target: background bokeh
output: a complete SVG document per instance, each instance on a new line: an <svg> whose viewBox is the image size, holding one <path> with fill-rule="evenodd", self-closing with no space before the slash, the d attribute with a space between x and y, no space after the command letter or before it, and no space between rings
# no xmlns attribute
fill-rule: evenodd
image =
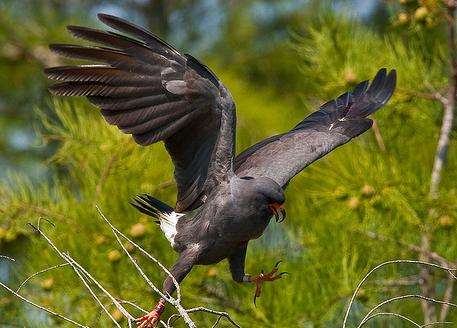
<svg viewBox="0 0 457 328"><path fill-rule="evenodd" d="M398 90L388 105L375 115L378 135L372 130L306 169L286 189L288 219L282 224L272 223L263 237L250 243L247 259L247 272L254 273L269 269L280 258L289 277L264 286L262 297L253 306L253 286L232 283L226 262L210 267L196 267L182 285L185 307L201 305L228 312L244 327L341 327L344 309L358 281L373 265L397 258L417 259L424 235L430 240L430 250L452 262L457 261L457 146L453 130L438 199L429 197L430 177L443 114L443 106L429 95L447 90L449 69L444 0L402 0L398 1L236 0L22 1L4 0L0 1L0 253L16 258L15 263L0 259L0 280L13 287L33 272L61 262L52 251L26 225L44 217L56 226L41 223L49 235L120 298L134 300L147 309L157 300L125 257L118 259L116 242L94 209L97 203L109 218L165 264L172 265L175 255L155 224L128 204L136 193L148 193L173 205L175 198L171 163L161 144L141 149L131 139L105 124L96 110L85 99L59 99L50 97L42 68L66 63L48 50L48 43L73 42L64 27L69 24L102 27L95 17L98 11L122 16L148 28L185 52L190 52L210 66L234 95L238 114L238 152L270 135L286 131L322 103L341 94L361 80L372 78L380 67L398 69ZM96 328L112 326L67 266L32 279L22 292L31 299ZM349 323L353 326L371 307L390 296L423 293L420 267L400 264L380 271L363 289L356 299ZM4 290L0 290L0 327L55 327L68 325L20 302ZM423 321L423 311L418 301L403 301L385 306L385 311L401 313L417 321ZM430 296L442 299L449 285L447 275L432 270ZM139 260L154 282L161 284L164 275L154 264ZM379 318L369 327L407 327L405 323L394 318ZM210 327L215 318L196 313L195 320L202 327ZM457 312L450 310L445 320L457 322ZM434 306L438 318L443 307Z"/></svg>

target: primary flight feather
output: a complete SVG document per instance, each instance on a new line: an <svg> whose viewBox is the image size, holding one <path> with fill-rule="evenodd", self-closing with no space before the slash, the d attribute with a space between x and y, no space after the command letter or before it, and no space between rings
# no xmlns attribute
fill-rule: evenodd
<svg viewBox="0 0 457 328"><path fill-rule="evenodd" d="M131 135L138 144L144 146L163 141L175 167L175 178L178 190L177 201L174 208L148 195L138 195L132 204L140 211L157 219L166 237L180 256L170 271L179 283L189 273L194 265L215 263L228 258L233 279L238 282L254 283L256 287L255 297L260 296L262 282L279 279L283 274L278 272L278 262L270 273L251 276L244 273L246 249L249 241L261 236L274 214L278 222L284 219L284 190L291 179L311 163L369 129L373 123L367 117L386 104L394 92L396 81L396 71L379 70L372 82L362 81L354 89L323 105L288 132L270 137L250 147L237 156L234 151L236 123L235 104L230 93L209 68L190 55L183 55L176 49L150 32L121 18L99 13L98 18L117 32L100 30L77 26L68 26L68 30L76 37L96 43L99 46L85 46L54 44L50 46L51 50L66 57L89 60L98 64L53 67L45 70L48 77L59 82L48 88L56 96L84 96L97 106L108 123L116 126L123 132ZM160 299L154 309L147 315L138 319L138 327L152 327L157 323L165 305L165 299ZM164 293L172 293L175 287L169 276L163 286Z"/></svg>

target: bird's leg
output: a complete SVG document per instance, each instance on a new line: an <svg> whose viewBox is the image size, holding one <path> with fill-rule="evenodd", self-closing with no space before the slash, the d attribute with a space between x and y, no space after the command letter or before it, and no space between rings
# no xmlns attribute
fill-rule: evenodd
<svg viewBox="0 0 457 328"><path fill-rule="evenodd" d="M171 269L170 272L177 282L180 283L191 270L194 263L195 255L191 252L183 252L178 259ZM140 318L136 319L137 328L151 328L156 326L160 319L160 317L163 312L165 308L166 301L164 298L160 298L159 302L156 305L152 311L148 314ZM174 285L173 281L169 275L165 280L163 286L163 293L166 295L170 295L176 290L176 286Z"/></svg>
<svg viewBox="0 0 457 328"><path fill-rule="evenodd" d="M286 272L277 273L279 269L279 265L282 261L278 261L273 268L269 273L264 273L262 269L261 273L258 275L249 277L249 282L253 283L256 285L256 289L254 297L254 305L256 302L257 297L260 297L262 288L262 284L267 281L274 281L281 278L284 275L288 273Z"/></svg>
<svg viewBox="0 0 457 328"><path fill-rule="evenodd" d="M247 246L247 242L238 248L228 259L233 280L240 283L246 282L249 283L253 283L256 285L256 289L254 297L254 305L256 301L256 298L260 296L263 282L268 281L273 281L282 278L283 275L287 274L287 272L282 272L277 274L279 265L282 261L278 261L270 272L265 274L262 270L261 275L253 276L245 274L245 259Z"/></svg>
<svg viewBox="0 0 457 328"><path fill-rule="evenodd" d="M148 314L144 316L137 319L136 320L137 327L140 328L153 327L158 323L159 319L165 308L165 303L166 303L165 299L161 298L152 311Z"/></svg>

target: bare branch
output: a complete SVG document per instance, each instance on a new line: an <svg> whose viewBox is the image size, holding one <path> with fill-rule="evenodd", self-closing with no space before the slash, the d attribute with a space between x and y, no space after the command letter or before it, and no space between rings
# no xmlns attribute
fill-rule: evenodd
<svg viewBox="0 0 457 328"><path fill-rule="evenodd" d="M88 327L54 311L44 307L29 300L18 293L25 285L32 278L49 271L66 266L71 266L71 267L94 299L100 306L104 312L115 325L120 328L119 324L108 310L108 306L113 305L127 318L129 328L136 319L122 306L126 304L145 314L149 312L132 302L125 300L119 300L111 295L91 274L68 254L62 252L46 234L41 229L39 224L42 220L39 220L38 226L30 225L37 233L45 239L47 243L65 262L39 271L27 277L19 286L17 292L0 282L0 286L25 302L54 316L80 327ZM186 310L181 304L179 298L175 299L169 295L165 295L156 287L155 291L175 307L179 314L172 315L168 320L168 322L177 317L182 317L187 326L191 328L196 328L195 323L190 319L189 314L196 312L205 312L219 316L213 326L217 326L222 318L226 318L230 323L239 328L240 326L233 321L228 313L213 310L203 307L199 307ZM97 206L97 208L101 216L110 227L115 235L117 241L137 270L151 287L154 285L142 270L127 250L121 240L121 237L125 239L141 251L143 255L157 263L173 280L179 292L179 285L169 271L155 258L127 237L114 226L110 222ZM101 300L101 297L107 297L110 301L110 305L106 306ZM94 284L104 295L98 295L91 284ZM170 325L160 320L161 326L170 328ZM0 255L1 259L15 260L7 256Z"/></svg>
<svg viewBox="0 0 457 328"><path fill-rule="evenodd" d="M419 276L421 281L420 286L421 292L424 296L432 298L435 296L435 290L433 280L433 274L429 267L424 266L420 268ZM430 240L430 234L427 228L426 231L423 231L421 237L421 242L419 256L419 260L426 262L430 262L430 256L428 255L431 251ZM427 324L436 321L436 308L434 304L430 304L427 300L422 300L421 305L424 316L424 322Z"/></svg>
<svg viewBox="0 0 457 328"><path fill-rule="evenodd" d="M187 309L186 311L187 313L204 312L216 315L218 316L218 318L214 325L211 327L216 327L218 323L219 323L221 318L225 318L234 326L238 328L241 328L230 316L227 312L224 312L212 310L204 307L197 307L195 308ZM167 327L171 327L171 324L178 318L178 314L173 314L168 318L167 323L166 322Z"/></svg>
<svg viewBox="0 0 457 328"><path fill-rule="evenodd" d="M131 320L135 320L116 300L106 289L104 289L102 285L92 276L80 265L75 261L67 254L63 254L51 240L47 236L43 231L36 227L31 224L28 224L32 227L42 236L56 253L63 259L72 266L75 271L78 270L86 275L90 280L96 284L98 288L104 292L111 300L121 312L125 316ZM110 314L108 315L112 318ZM78 275L79 276L78 272L76 272Z"/></svg>
<svg viewBox="0 0 457 328"><path fill-rule="evenodd" d="M418 299L423 300L430 303L439 304L444 304L453 307L457 308L457 304L450 303L445 301L442 301L427 297L420 295L410 294L412 295L404 295L391 298L384 301L372 308L362 320L358 327L359 328L361 328L363 325L367 320L374 312L380 308L385 305L399 300L412 299Z"/></svg>
<svg viewBox="0 0 457 328"><path fill-rule="evenodd" d="M5 255L0 255L0 258L6 259L10 261L15 262L15 259L7 256Z"/></svg>
<svg viewBox="0 0 457 328"><path fill-rule="evenodd" d="M437 325L440 325L453 324L453 322L449 322L441 321L433 322L426 324L421 325L409 318L403 315L397 313L385 312L381 312L373 315L369 317L367 321L363 324L365 324L370 320L380 316L393 316L401 319L410 323L416 327L422 328L429 327Z"/></svg>
<svg viewBox="0 0 457 328"><path fill-rule="evenodd" d="M216 315L219 315L220 318L224 317L225 318L236 327L239 328L241 328L241 326L240 326L235 322L233 320L227 312L224 312L212 310L204 307L199 307L195 308L189 309L187 311L188 313L199 312L204 312Z"/></svg>
<svg viewBox="0 0 457 328"><path fill-rule="evenodd" d="M450 275L448 275L448 282L447 287L445 291L443 300L447 302L449 302L452 298L454 285L455 281L453 277ZM441 309L440 316L440 318L439 316L440 321L444 321L446 319L448 311L449 311L449 305L445 304L444 304Z"/></svg>
<svg viewBox="0 0 457 328"><path fill-rule="evenodd" d="M52 266L34 273L26 278L19 286L16 291L18 293L23 286L31 279L39 275L49 271L69 265L69 263L63 263L58 265Z"/></svg>
<svg viewBox="0 0 457 328"><path fill-rule="evenodd" d="M133 302L131 301L117 299L117 301L121 304L126 304L131 306L138 310L144 314L148 314L149 312L139 306Z"/></svg>
<svg viewBox="0 0 457 328"><path fill-rule="evenodd" d="M96 207L100 215L103 219L110 227L115 235L118 242L121 246L131 261L142 276L155 291L163 298L167 301L174 306L188 326L192 328L196 326L180 303L181 296L179 284L173 276L169 271L163 264L126 236L111 223L103 213L100 208L96 204ZM136 262L126 249L120 240L118 235L124 238L145 255L156 263L170 276L172 280L175 285L177 292L177 299L175 299L169 295L163 294L150 280L144 273Z"/></svg>
<svg viewBox="0 0 457 328"><path fill-rule="evenodd" d="M381 268L388 265L395 264L413 264L431 267L440 269L445 270L450 274L456 279L457 278L453 272L457 271L455 268L450 268L435 264L421 261L411 260L390 260L392 261L387 261L380 264L376 266L367 273L359 283L356 288L352 295L345 314L342 326L344 328L346 327L349 314L355 299L361 287L370 276L375 272Z"/></svg>
<svg viewBox="0 0 457 328"><path fill-rule="evenodd" d="M385 312L379 312L381 313L377 313L371 316L365 321L361 327L363 326L369 321L377 317L382 316L393 316L399 318L412 324L416 327L417 327L421 328L422 326L411 319L403 315L397 313Z"/></svg>
<svg viewBox="0 0 457 328"><path fill-rule="evenodd" d="M403 89L398 87L398 91L402 92L415 97L428 100L433 100L438 101L443 105L447 104L447 99L440 92L435 90L431 86L426 84L430 92L422 92L410 90Z"/></svg>
<svg viewBox="0 0 457 328"><path fill-rule="evenodd" d="M454 119L454 112L456 103L457 83L457 57L456 38L455 15L456 6L448 6L447 14L450 19L448 22L448 37L449 59L450 72L449 79L449 87L446 102L444 105L444 112L442 124L432 172L430 184L430 194L433 198L437 198L439 193L439 187L441 179L444 162L447 156L447 152Z"/></svg>
<svg viewBox="0 0 457 328"><path fill-rule="evenodd" d="M100 300L95 293L91 288L86 280L80 272L76 266L74 261L69 257L65 259L71 264L71 265L77 275L83 283L89 292L92 296L115 325L116 327L121 328L117 321L116 321L108 310Z"/></svg>
<svg viewBox="0 0 457 328"><path fill-rule="evenodd" d="M174 284L177 291L177 300L180 301L181 297L180 292L180 288L178 283L174 277L166 267L159 261L154 257L151 255L140 246L132 240L129 238L113 225L106 217L101 210L97 204L96 207L100 215L103 219L110 227L111 229L119 235L130 243L136 248L140 250L141 253L154 262L159 265L159 266L172 280ZM161 292L158 293L161 294Z"/></svg>
<svg viewBox="0 0 457 328"><path fill-rule="evenodd" d="M74 325L78 327L86 328L90 328L89 327L75 321L50 309L49 309L34 302L21 295L4 284L4 283L0 282L0 286L24 302L37 308L48 313L49 314L55 317L73 324Z"/></svg>

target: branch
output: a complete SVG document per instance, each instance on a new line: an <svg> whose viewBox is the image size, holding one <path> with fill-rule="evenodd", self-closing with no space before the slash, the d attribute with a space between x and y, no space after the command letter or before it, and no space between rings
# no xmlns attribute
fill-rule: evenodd
<svg viewBox="0 0 457 328"><path fill-rule="evenodd" d="M204 307L200 307L189 309L185 309L181 304L181 297L179 285L175 279L164 265L116 228L106 217L97 206L97 209L104 221L108 224L116 238L117 241L142 277L157 293L175 307L179 314L172 315L168 320L170 322L172 318L179 316L182 317L187 326L191 328L196 328L195 324L189 316L190 313L199 312L204 312L219 316L213 326L217 326L222 318L226 318L230 323L239 328L240 326L233 321L228 313L212 310ZM127 300L120 300L111 295L90 273L68 254L63 253L43 231L40 226L41 220L39 218L37 226L29 224L37 233L45 239L47 243L65 262L39 271L29 276L21 283L16 291L15 291L0 281L0 286L21 300L55 317L73 324L78 327L88 328L89 327L45 307L35 303L18 293L25 285L32 278L49 271L66 266L71 266L76 275L103 311L107 315L114 325L120 328L120 326L108 310L108 307L103 304L100 297L107 297L110 301L110 305L114 305L128 320L128 326L131 328L136 319L122 306L126 304L131 306L142 313L149 313L139 306L132 302ZM169 275L175 284L178 296L176 299L169 295L163 294L150 280L127 250L121 240L121 237L125 239L141 251L142 254L159 265L162 270ZM93 283L104 295L98 295L91 285ZM4 255L0 255L0 259L6 259L14 262L14 259ZM170 326L163 321L160 321L163 327L169 328Z"/></svg>
<svg viewBox="0 0 457 328"><path fill-rule="evenodd" d="M454 273L457 269L453 268L450 268L435 264L421 261L411 260L390 260L392 261L387 261L380 264L376 266L367 273L359 283L356 288L352 295L345 314L342 326L344 328L346 328L349 315L351 309L355 299L358 293L362 286L369 277L375 272L381 268L388 265L395 264L413 264L430 267L431 268L436 268L447 271L455 279L457 279L456 275Z"/></svg>
<svg viewBox="0 0 457 328"><path fill-rule="evenodd" d="M381 313L377 313L367 318L367 319L360 327L364 326L367 322L377 317L382 316L393 316L399 318L412 324L416 327L417 327L421 328L422 326L411 319L403 315L395 313L387 312L379 312Z"/></svg>
<svg viewBox="0 0 457 328"><path fill-rule="evenodd" d="M109 225L113 232L118 242L121 246L124 251L127 255L132 263L148 284L150 287L164 299L175 307L188 326L189 327L196 327L192 320L190 318L185 310L180 303L181 297L179 284L173 276L166 267L161 264L158 260L143 249L118 230L117 228L113 226L100 209L96 204L97 210L105 222ZM175 285L177 292L177 299L175 299L169 295L163 294L149 279L144 273L136 262L127 250L120 240L118 234L124 238L141 251L145 255L156 263L170 276L172 280Z"/></svg>
<svg viewBox="0 0 457 328"><path fill-rule="evenodd" d="M443 300L447 302L451 300L452 298L453 293L453 289L455 281L451 275L449 275L448 278L448 283L447 287L445 291ZM444 321L446 318L449 308L450 307L446 304L444 304L441 309L440 315L439 319L441 320L439 321Z"/></svg>
<svg viewBox="0 0 457 328"><path fill-rule="evenodd" d="M430 303L439 304L443 304L457 308L457 304L450 303L445 301L442 301L427 297L420 295L410 294L412 295L404 295L391 298L384 301L372 308L362 320L362 321L357 328L361 328L372 314L381 307L385 305L399 300L412 299L419 299Z"/></svg>
<svg viewBox="0 0 457 328"><path fill-rule="evenodd" d="M430 194L433 198L437 198L439 193L439 187L442 175L443 164L447 156L448 147L450 140L450 136L452 129L454 117L454 110L456 102L457 84L457 54L456 41L455 18L455 4L450 2L449 1L448 6L447 14L450 18L448 22L448 37L449 59L450 70L449 79L449 87L446 101L444 104L444 112L442 124L432 172L430 184Z"/></svg>
<svg viewBox="0 0 457 328"><path fill-rule="evenodd" d="M429 327L440 324L442 325L445 324L453 324L453 322L446 322L442 321L429 323L427 324L421 325L409 318L403 315L397 313L385 312L381 312L373 315L368 318L364 325L370 320L380 316L393 316L401 319L410 323L416 327L422 328Z"/></svg>
<svg viewBox="0 0 457 328"><path fill-rule="evenodd" d="M12 289L6 285L2 282L0 282L0 286L9 292L13 295L18 298L24 302L37 308L55 317L68 322L78 327L87 328L91 328L71 319L50 309L33 302ZM4 255L0 255L0 258L4 258L12 261L16 261L14 259Z"/></svg>
<svg viewBox="0 0 457 328"><path fill-rule="evenodd" d="M427 267L421 267L419 274L421 281L420 288L423 295L428 297L432 297L435 295L435 291L433 281L433 276L431 270ZM430 236L428 231L423 231L421 237L421 244L420 248L419 259L426 262L430 261L430 256L428 255L431 251L430 242ZM424 316L425 323L430 323L436 321L436 307L425 300L421 300L421 305Z"/></svg>
<svg viewBox="0 0 457 328"><path fill-rule="evenodd" d="M67 263L63 263L58 265L52 266L34 273L26 278L19 286L16 291L18 293L23 286L31 279L43 273L50 271L54 269L55 269L70 265Z"/></svg>
<svg viewBox="0 0 457 328"><path fill-rule="evenodd" d="M180 288L178 283L174 277L170 272L163 264L128 237L124 234L111 223L103 213L100 208L96 204L96 208L102 218L109 226L112 230L115 236L118 238L117 234L118 235L125 239L141 252L141 253L154 262L159 265L159 266L172 280L174 284L177 291L177 300L179 301L181 298L180 292ZM172 298L168 296L163 294L160 290L151 283L151 287L162 297L167 300L171 300ZM124 250L128 255L131 260L133 260L132 264L133 263L137 269L139 268L133 258L131 257L129 252L123 247ZM119 243L123 246L123 244L118 240Z"/></svg>
<svg viewBox="0 0 457 328"><path fill-rule="evenodd" d="M63 254L57 247L41 229L30 224L28 224L44 238L52 249L64 260L71 265L75 272L87 288L94 298L98 301L97 297L92 291L84 278L81 274L81 272L85 275L96 284L98 288L104 292L104 294L108 296L116 306L121 313L130 320L134 320L133 316L130 315L116 300L101 284L82 267L67 254ZM105 311L110 318L117 324L117 323L111 315L103 306L104 305L98 302Z"/></svg>
<svg viewBox="0 0 457 328"><path fill-rule="evenodd" d="M224 317L234 326L238 328L241 328L230 316L227 312L224 312L212 310L204 307L198 307L194 308L188 309L186 311L187 313L204 312L216 315L218 315L218 319L216 321L213 325L212 328L216 327L222 318ZM166 323L167 327L171 327L171 324L175 322L175 319L179 318L178 317L178 315L174 314L175 315L170 316Z"/></svg>

